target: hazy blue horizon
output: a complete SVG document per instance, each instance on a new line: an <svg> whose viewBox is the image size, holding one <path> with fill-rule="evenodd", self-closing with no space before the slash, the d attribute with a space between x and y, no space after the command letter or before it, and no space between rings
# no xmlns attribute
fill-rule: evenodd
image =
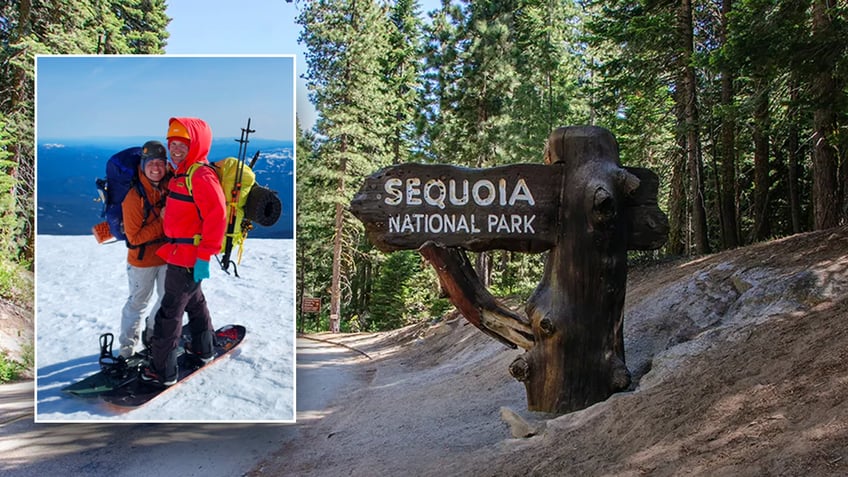
<svg viewBox="0 0 848 477"><path fill-rule="evenodd" d="M37 151L36 180L37 234L54 235L89 235L93 225L101 221L102 203L96 201L98 196L95 184L96 179L105 177L106 163L113 154L130 147L140 146L144 142L128 141L124 138L109 138L105 141L95 142L64 143L62 147L51 147L51 142L39 139ZM283 214L278 223L270 227L257 226L250 234L255 237L268 238L292 238L294 231L294 145L291 141L251 139L247 148L246 159L250 160L256 152L260 150L260 157L253 169L259 184L277 192L283 204ZM237 155L240 144L228 138L214 139L209 158L210 162Z"/></svg>

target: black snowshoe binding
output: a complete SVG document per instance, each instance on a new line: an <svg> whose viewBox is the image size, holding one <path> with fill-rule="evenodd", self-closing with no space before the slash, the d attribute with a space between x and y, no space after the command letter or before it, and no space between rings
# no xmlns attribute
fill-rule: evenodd
<svg viewBox="0 0 848 477"><path fill-rule="evenodd" d="M113 378L120 379L125 379L129 372L128 366L125 358L121 356L115 357L112 351L114 336L110 333L105 333L100 336L100 356L98 361L102 372Z"/></svg>

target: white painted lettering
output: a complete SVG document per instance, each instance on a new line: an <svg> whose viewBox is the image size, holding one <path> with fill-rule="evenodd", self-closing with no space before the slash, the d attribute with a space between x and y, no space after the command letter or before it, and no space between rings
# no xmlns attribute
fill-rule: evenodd
<svg viewBox="0 0 848 477"><path fill-rule="evenodd" d="M521 228L522 220L525 216L521 215L513 214L510 217L510 233L522 233Z"/></svg>
<svg viewBox="0 0 848 477"><path fill-rule="evenodd" d="M462 180L462 189L463 193L462 197L457 197L456 192L456 180L449 180L449 189L450 193L449 200L452 205L461 206L467 204L469 200L469 185L468 180Z"/></svg>
<svg viewBox="0 0 848 477"><path fill-rule="evenodd" d="M410 215L405 213L403 223L400 232L403 233L410 233L415 232L415 230L412 225Z"/></svg>
<svg viewBox="0 0 848 477"><path fill-rule="evenodd" d="M390 196L385 198L385 203L388 205L400 205L403 199L403 194L399 187L401 187L403 183L401 179L397 178L390 178L385 182L384 188L386 192Z"/></svg>
<svg viewBox="0 0 848 477"><path fill-rule="evenodd" d="M476 182L472 188L472 193L475 203L481 206L487 206L492 204L496 197L496 190L494 184L490 181L484 179ZM484 188L486 189L486 197L481 197L480 191Z"/></svg>
<svg viewBox="0 0 848 477"><path fill-rule="evenodd" d="M528 233L535 234L535 230L532 225L533 220L537 217L534 215L530 216L528 221L528 217L524 214L524 221L523 225L524 233Z"/></svg>
<svg viewBox="0 0 848 477"><path fill-rule="evenodd" d="M470 233L470 230L467 223L465 215L460 215L457 224L456 232L461 232Z"/></svg>
<svg viewBox="0 0 848 477"><path fill-rule="evenodd" d="M444 223L443 216L438 214L434 214L429 216L427 223L429 228L428 233L441 233ZM435 225L437 218L438 220L437 225Z"/></svg>
<svg viewBox="0 0 848 477"><path fill-rule="evenodd" d="M476 234L482 232L477 222L478 216L473 214L429 214L418 213L414 214L400 214L388 216L388 233L408 234L413 233L440 234ZM534 222L537 215L509 214L487 214L485 218L485 228L487 233L506 234L535 234Z"/></svg>
<svg viewBox="0 0 848 477"><path fill-rule="evenodd" d="M456 217L455 213L450 215L444 215L444 233L452 233L456 231Z"/></svg>
<svg viewBox="0 0 848 477"><path fill-rule="evenodd" d="M502 207L515 205L519 202L524 202L530 206L535 206L535 199L529 187L524 178L519 179L510 191L510 185L506 178L499 178L496 185L492 180L480 179L469 185L469 180L465 179L459 180L451 179L446 182L441 179L429 179L423 186L420 177L409 177L404 181L398 178L388 178L384 184L386 195L384 199L385 204L394 206L409 205L407 206L429 205L443 210L449 205L458 207L466 205L471 202L482 207L497 205Z"/></svg>
<svg viewBox="0 0 848 477"><path fill-rule="evenodd" d="M447 192L444 184L441 180L435 179L429 179L425 185L424 190L424 199L427 204L439 207L440 209L444 209ZM431 190L436 189L437 193L436 197L433 197Z"/></svg>
<svg viewBox="0 0 848 477"><path fill-rule="evenodd" d="M535 205L535 201L532 195L528 186L522 177L517 183L510 197L509 202L510 206L514 205L518 200L523 200L527 202L531 206Z"/></svg>
<svg viewBox="0 0 848 477"><path fill-rule="evenodd" d="M422 199L415 197L421 194L421 192L419 188L420 184L420 178L408 178L406 182L406 197L407 195L406 203L409 205L418 205L422 204Z"/></svg>

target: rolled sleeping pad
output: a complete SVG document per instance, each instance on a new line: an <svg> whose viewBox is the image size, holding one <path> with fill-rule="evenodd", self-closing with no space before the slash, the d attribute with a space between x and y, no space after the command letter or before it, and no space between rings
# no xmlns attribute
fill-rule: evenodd
<svg viewBox="0 0 848 477"><path fill-rule="evenodd" d="M279 220L282 210L282 204L276 192L258 184L254 184L249 193L244 208L244 217L263 226L269 226L273 225Z"/></svg>

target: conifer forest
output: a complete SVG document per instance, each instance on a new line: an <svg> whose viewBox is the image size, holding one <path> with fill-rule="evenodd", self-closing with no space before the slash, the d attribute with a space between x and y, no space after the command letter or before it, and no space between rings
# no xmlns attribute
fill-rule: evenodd
<svg viewBox="0 0 848 477"><path fill-rule="evenodd" d="M41 54L162 54L168 34L164 0L73 0L58 2L35 0L0 0L0 235L0 296L30 307L32 301L31 290L20 290L18 270L33 268L35 236L34 192L35 186L34 120L35 56Z"/></svg>
<svg viewBox="0 0 848 477"><path fill-rule="evenodd" d="M384 166L413 162L484 168L519 163L541 163L546 138L558 126L595 125L609 129L618 140L622 165L651 168L660 178L659 202L670 223L669 241L657 252L631 252L631 263L707 254L797 233L845 225L848 215L848 5L844 0L549 0L444 1L428 12L415 0L326 0L294 2L307 68L302 74L319 117L313 127L297 129L297 296L322 298L321 313L298 313L298 331L327 330L330 313L339 317L342 330L380 331L443 316L452 306L440 296L435 274L416 251L380 253L365 239L361 224L347 209L364 178ZM162 54L168 38L165 0L67 0L0 0L0 169L0 295L16 268L31 269L34 251L34 57L38 54ZM544 255L491 251L471 254L478 274L496 296L525 299L539 281Z"/></svg>
<svg viewBox="0 0 848 477"><path fill-rule="evenodd" d="M848 89L848 3L830 0L442 1L438 9L425 12L417 1L356 1L301 2L299 17L308 70L303 73L320 116L314 128L300 131L297 146L297 240L298 296L322 297L322 313L299 313L299 330L327 330L328 315L337 314L343 330L382 330L441 317L451 306L440 296L435 274L415 250L382 254L365 239L361 225L347 210L364 177L385 166L407 162L439 163L478 168L520 163L541 163L545 141L555 127L573 125L598 125L616 135L623 165L650 168L660 176L660 206L669 218L669 240L660 251L631 253L631 263L707 254L797 233L843 225L848 217ZM503 251L470 254L478 275L496 296L525 299L538 283L544 257Z"/></svg>

